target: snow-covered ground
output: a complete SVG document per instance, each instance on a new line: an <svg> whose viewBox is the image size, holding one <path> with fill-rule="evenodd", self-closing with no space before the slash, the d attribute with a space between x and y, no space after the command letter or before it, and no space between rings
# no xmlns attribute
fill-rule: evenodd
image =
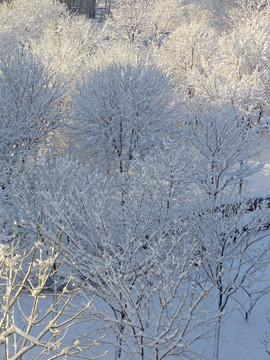
<svg viewBox="0 0 270 360"><path fill-rule="evenodd" d="M265 351L262 342L263 336L266 331L270 333L270 324L268 324L266 317L266 308L268 308L270 304L270 297L268 295L258 303L254 309L248 322L245 322L240 312L236 311L224 321L221 331L220 354L220 360L266 360L270 358ZM207 360L211 360L213 351L213 338L209 338L202 343L201 347Z"/></svg>
<svg viewBox="0 0 270 360"><path fill-rule="evenodd" d="M220 360L268 360L270 357L264 350L264 346L261 342L264 332L266 331L270 332L270 324L268 324L266 316L266 308L269 308L270 304L270 297L268 294L264 299L257 303L248 322L245 322L240 312L236 311L224 321L221 332L220 355ZM203 352L206 360L211 360L213 351L213 337L209 337L208 339L203 340L196 350L199 352ZM74 332L66 337L72 341L77 338L78 334L86 335L91 327L91 322L85 321L74 327ZM112 346L101 345L95 348L92 348L93 352L92 354L100 354L106 350L108 350L108 354L103 357L104 360L114 360L114 350ZM33 351L27 355L26 360L31 360L35 351ZM3 348L0 347L0 358L3 359ZM27 306L27 295L23 305ZM43 300L49 303L50 298ZM42 360L46 360L46 358L42 356Z"/></svg>
<svg viewBox="0 0 270 360"><path fill-rule="evenodd" d="M270 309L270 293L263 298L260 299L252 311L248 322L245 321L240 311L235 311L229 316L224 321L221 332L220 353L220 360L265 360L270 359L270 357L265 351L262 342L265 331L270 333L270 325L267 320L267 309ZM257 155L258 164L260 161L264 164L262 169L257 173L249 177L245 182L245 190L253 197L270 197L270 138L266 138L263 144L263 151ZM202 350L206 360L211 360L213 352L213 336L201 342L198 351ZM114 353L108 353L103 360L114 360Z"/></svg>
<svg viewBox="0 0 270 360"><path fill-rule="evenodd" d="M221 355L220 359L233 360L265 360L270 358L264 350L264 346L261 342L265 331L270 331L270 324L267 323L266 316L266 308L269 307L269 296L267 296L259 302L254 309L248 323L246 323L240 313L236 312L225 322L222 330L221 351Z"/></svg>
<svg viewBox="0 0 270 360"><path fill-rule="evenodd" d="M257 173L249 177L245 182L245 188L248 193L250 193L251 197L270 197L270 138L265 138L262 145L263 149L257 156L258 163L261 162L264 164L262 169Z"/></svg>

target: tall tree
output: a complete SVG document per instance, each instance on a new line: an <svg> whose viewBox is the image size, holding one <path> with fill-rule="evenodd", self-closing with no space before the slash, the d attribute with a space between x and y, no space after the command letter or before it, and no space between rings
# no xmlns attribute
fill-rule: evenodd
<svg viewBox="0 0 270 360"><path fill-rule="evenodd" d="M244 306L247 300L254 303L269 290L269 279L263 274L269 263L269 245L267 239L269 232L266 227L269 222L269 216L266 202L256 209L251 207L252 202L245 193L243 182L247 176L257 171L261 167L252 163L252 156L258 147L256 140L257 135L249 124L249 116L238 111L230 104L224 104L219 106L215 103L209 106L204 105L191 117L189 141L193 144L197 163L197 173L194 178L198 188L198 194L194 211L190 219L194 234L201 247L199 251L200 263L203 269L203 275L214 287L217 298L217 306L218 314L215 334L213 359L219 360L219 352L220 336L222 321L228 307L233 308L231 303L235 301L236 306ZM263 275L264 282L259 281Z"/></svg>
<svg viewBox="0 0 270 360"><path fill-rule="evenodd" d="M13 164L21 157L27 156L32 151L34 147L38 146L51 130L57 127L62 116L61 100L65 92L65 87L57 81L57 76L48 73L44 66L39 59L26 50L18 48L13 55L6 55L0 59L0 95L1 93L0 108L1 124L0 128L2 140L0 147L1 163L2 169L6 169L10 173Z"/></svg>

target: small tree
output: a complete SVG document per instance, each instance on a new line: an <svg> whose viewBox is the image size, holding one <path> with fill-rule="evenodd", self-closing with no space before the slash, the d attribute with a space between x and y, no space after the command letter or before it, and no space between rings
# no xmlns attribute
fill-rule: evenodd
<svg viewBox="0 0 270 360"><path fill-rule="evenodd" d="M96 256L85 255L85 263L93 270L92 289L99 285L100 289L99 294L101 301L94 304L91 310L92 315L100 324L104 323L113 330L116 337L115 346L115 359L127 358L145 360L150 358L160 360L175 357L190 357L195 352L194 348L200 339L209 332L209 322L212 316L207 310L207 303L208 295L211 289L200 276L199 268L194 263L196 251L196 244L187 245L187 240L183 229L179 229L184 236L173 235L163 236L157 232L137 238L132 234L131 223L125 228L128 234L122 247L112 241L110 229L105 225L101 243L104 250ZM106 221L101 214L101 221Z"/></svg>
<svg viewBox="0 0 270 360"><path fill-rule="evenodd" d="M135 178L129 177L125 185L125 196L121 194L123 182L117 180L103 185L102 191L95 191L93 195L91 214L88 221L88 249L72 242L69 254L79 261L78 265L81 275L87 276L88 272L92 273L89 289L93 290L99 286L98 300L89 311L101 328L105 325L114 332L115 359L129 358L143 360L153 358L160 360L176 356L192 355L193 347L201 337L207 333L210 316L205 310L210 288L200 274L200 265L196 263L197 243L190 241L184 222L173 222L168 213L167 196L163 194L146 171L142 170L141 173L137 172Z"/></svg>
<svg viewBox="0 0 270 360"><path fill-rule="evenodd" d="M162 66L169 72L172 82L179 88L187 91L186 96L194 96L195 93L194 84L196 78L200 79L204 74L208 64L212 64L212 59L217 49L218 36L218 32L211 22L211 15L203 9L198 10L199 4L195 7L182 9L182 15L177 26L163 43L159 50L155 52L156 61L161 62Z"/></svg>
<svg viewBox="0 0 270 360"><path fill-rule="evenodd" d="M37 229L36 240L33 245L30 245L24 234L23 228L18 236L14 235L11 243L0 244L0 290L2 295L0 315L0 345L3 345L3 355L6 360L20 360L25 356L39 359L45 355L47 359L66 358L70 356L83 357L83 352L90 348L92 344L82 345L79 339L67 341L67 336L76 323L81 319L85 311L91 306L93 298L79 310L69 314L69 309L79 288L73 284L72 269L64 283L57 283L55 277L62 263L60 256L60 244L62 235L57 235L53 244L49 247L44 236L40 236L40 229L38 225ZM23 300L27 296L27 305L23 306ZM35 354L31 350L35 348Z"/></svg>
<svg viewBox="0 0 270 360"><path fill-rule="evenodd" d="M86 63L87 63L98 47L102 31L96 22L90 20L83 16L78 16L74 14L67 13L53 19L48 19L46 26L40 38L35 41L31 41L31 47L34 53L38 55L46 66L51 69L56 73L69 81L70 89L79 76Z"/></svg>
<svg viewBox="0 0 270 360"><path fill-rule="evenodd" d="M134 0L125 0L121 1L117 1L114 8L112 13L112 17L108 19L107 28L109 36L114 40L120 40L127 44L136 46L140 47L145 46L147 41L151 35L151 28L150 17L149 15L151 12L152 1Z"/></svg>
<svg viewBox="0 0 270 360"><path fill-rule="evenodd" d="M269 292L270 286L270 280L266 272L269 265L269 240L268 242L269 231L265 231L264 226L269 222L269 215L260 208L247 215L247 204L235 201L232 192L230 194L232 203L228 203L228 199L223 208L214 208L205 201L204 202L203 212L199 213L194 220L194 230L197 240L200 244L199 255L202 272L202 276L210 282L214 287L213 291L216 297L216 303L218 315L214 341L214 352L213 359L219 360L219 349L221 338L221 332L222 322L228 308L230 312L238 307L243 314L246 321L248 319L253 307L262 296Z"/></svg>

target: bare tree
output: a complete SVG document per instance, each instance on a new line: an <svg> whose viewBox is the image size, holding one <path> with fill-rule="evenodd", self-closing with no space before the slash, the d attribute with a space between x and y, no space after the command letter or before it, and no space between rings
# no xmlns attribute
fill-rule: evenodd
<svg viewBox="0 0 270 360"><path fill-rule="evenodd" d="M110 182L101 193L96 193L93 211L90 217L94 226L91 230L91 239L96 241L95 251L89 254L82 247L76 254L80 260L78 268L85 277L90 270L92 274L88 287L93 290L99 286L98 300L94 305L90 316L99 322L101 328L104 322L114 333L117 339L112 341L116 346L115 358L146 359L150 358L161 359L192 354L194 344L209 331L209 323L211 316L205 309L211 285L207 287L207 283L200 275L200 265L196 263L197 243L191 242L183 222L173 226L168 211L166 198L161 199L159 189L156 189L147 174L141 173L135 181L129 180L126 185L124 201L116 190L110 193L112 184Z"/></svg>
<svg viewBox="0 0 270 360"><path fill-rule="evenodd" d="M194 109L187 114L188 129L189 133L187 137L195 152L194 157L197 167L197 173L195 181L200 189L214 202L214 206L220 206L219 194L222 194L236 184L240 184L239 192L241 192L243 180L248 176L259 171L262 165L254 163L251 159L260 151L259 142L261 138L255 128L250 128L249 123L250 119L253 115L251 111L246 113L236 108L233 104L227 103L208 103L206 99L196 99L196 106L193 101Z"/></svg>
<svg viewBox="0 0 270 360"><path fill-rule="evenodd" d="M219 360L219 346L221 339L220 334L223 318L229 308L229 312L236 308L245 309L244 313L245 321L249 317L253 307L260 298L269 292L270 286L266 271L269 265L269 245L267 239L269 232L264 227L269 221L268 213L262 209L258 209L247 215L246 204L234 202L229 205L228 201L224 207L219 209L208 206L204 206L204 212L197 215L194 224L196 231L196 237L201 246L199 253L201 265L203 270L203 275L215 288L214 293L216 296L218 315L214 343L214 352L213 359Z"/></svg>

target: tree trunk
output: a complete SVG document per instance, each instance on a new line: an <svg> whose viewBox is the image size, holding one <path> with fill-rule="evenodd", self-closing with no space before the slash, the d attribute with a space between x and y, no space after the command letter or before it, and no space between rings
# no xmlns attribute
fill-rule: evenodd
<svg viewBox="0 0 270 360"><path fill-rule="evenodd" d="M222 317L222 313L220 312L218 316L218 319L215 331L214 345L213 360L219 360L219 353L220 339L221 325Z"/></svg>
<svg viewBox="0 0 270 360"><path fill-rule="evenodd" d="M125 312L123 311L121 311L121 322L119 326L119 335L118 333L117 338L118 348L116 350L115 359L117 360L121 359L122 355L123 336L124 326L122 323L122 322L125 318Z"/></svg>

